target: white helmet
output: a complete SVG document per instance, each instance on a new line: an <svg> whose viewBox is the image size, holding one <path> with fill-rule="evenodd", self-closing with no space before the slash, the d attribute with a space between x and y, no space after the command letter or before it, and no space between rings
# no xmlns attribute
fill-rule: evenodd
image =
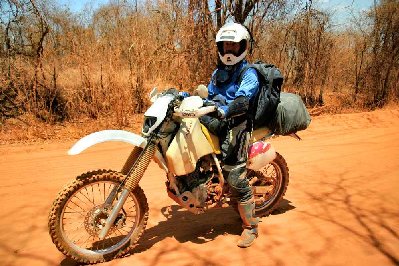
<svg viewBox="0 0 399 266"><path fill-rule="evenodd" d="M234 65L244 59L248 51L250 42L251 42L251 38L250 34L246 28L243 25L236 23L225 24L225 25L221 27L216 36L216 43L218 48L218 52L220 60L226 65ZM240 48L238 54L225 54L223 48L223 42L226 41L240 43Z"/></svg>

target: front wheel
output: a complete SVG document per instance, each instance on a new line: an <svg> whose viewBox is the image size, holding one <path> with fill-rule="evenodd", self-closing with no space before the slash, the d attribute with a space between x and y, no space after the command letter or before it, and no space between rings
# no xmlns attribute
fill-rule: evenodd
<svg viewBox="0 0 399 266"><path fill-rule="evenodd" d="M250 171L247 176L252 184L255 201L255 214L260 217L269 215L278 205L282 199L285 193L288 186L289 180L289 170L286 162L284 158L278 152L276 158L270 163L258 171Z"/></svg>
<svg viewBox="0 0 399 266"><path fill-rule="evenodd" d="M111 211L113 206L106 206L105 201L114 187L119 185L125 177L123 174L109 170L97 170L99 171L89 172L78 177L72 183L67 186L59 193L52 206L49 217L49 232L53 242L60 251L72 259L81 263L95 263L112 260L129 252L135 245L144 231L148 218L148 206L146 197L142 189L138 185L134 190L130 192L128 197L106 237L102 240L99 239L98 235L104 225L107 218ZM117 195L114 204L116 203L119 195Z"/></svg>

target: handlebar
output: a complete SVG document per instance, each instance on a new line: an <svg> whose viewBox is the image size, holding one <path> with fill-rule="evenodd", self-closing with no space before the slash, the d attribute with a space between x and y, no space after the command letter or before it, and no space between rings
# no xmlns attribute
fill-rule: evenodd
<svg viewBox="0 0 399 266"><path fill-rule="evenodd" d="M196 110L191 111L185 110L186 111L181 111L177 108L175 108L174 112L174 116L175 116L183 118L198 118L207 114L213 112L217 110L216 106L205 106L207 107L202 107Z"/></svg>

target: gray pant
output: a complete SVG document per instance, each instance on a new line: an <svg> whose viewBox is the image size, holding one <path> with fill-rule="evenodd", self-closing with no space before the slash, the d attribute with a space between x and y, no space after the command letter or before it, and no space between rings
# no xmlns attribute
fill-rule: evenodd
<svg viewBox="0 0 399 266"><path fill-rule="evenodd" d="M226 180L230 187L232 194L232 198L242 203L246 202L252 198L253 194L246 176L246 165L248 157L248 147L250 139L252 127L251 123L244 117L230 119L229 121L224 134L220 136L223 167L223 173Z"/></svg>

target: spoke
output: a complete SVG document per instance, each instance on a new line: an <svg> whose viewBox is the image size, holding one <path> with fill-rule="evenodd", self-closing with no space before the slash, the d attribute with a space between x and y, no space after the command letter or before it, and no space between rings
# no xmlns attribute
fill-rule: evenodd
<svg viewBox="0 0 399 266"><path fill-rule="evenodd" d="M79 222L81 223L77 222L78 223L80 224L76 227L75 228L74 230L81 228L83 226L84 228L84 222ZM74 223L69 223L67 224L71 225ZM68 225L64 223L63 223L63 225Z"/></svg>
<svg viewBox="0 0 399 266"><path fill-rule="evenodd" d="M129 218L129 221L125 223L124 228L126 228L126 227L131 229L135 227L134 224L135 226L135 221L131 221Z"/></svg>
<svg viewBox="0 0 399 266"><path fill-rule="evenodd" d="M70 212L64 211L64 213L69 213L67 214L72 213L79 213L77 214L87 213L87 211L76 211ZM69 208L71 207L67 206L65 206Z"/></svg>
<svg viewBox="0 0 399 266"><path fill-rule="evenodd" d="M99 238L96 236L92 236L91 234L91 236L92 242L91 240L90 247L89 248L93 250L95 250L94 243L99 241Z"/></svg>
<svg viewBox="0 0 399 266"><path fill-rule="evenodd" d="M137 207L136 209L136 205L131 205L133 206L128 206L128 208L126 209L136 211Z"/></svg>
<svg viewBox="0 0 399 266"><path fill-rule="evenodd" d="M130 206L127 208L129 209L135 208L135 205L134 204ZM125 205L129 205L128 204L126 204L130 202L126 201ZM134 201L130 201L133 202L134 203ZM126 208L126 207L125 206L125 208Z"/></svg>
<svg viewBox="0 0 399 266"><path fill-rule="evenodd" d="M88 203L80 198L80 197L77 195L82 193L79 192L78 194L74 194L76 195L72 198L75 198L81 202L85 205L89 206L90 207L92 206L88 205ZM82 195L84 196L83 193Z"/></svg>
<svg viewBox="0 0 399 266"><path fill-rule="evenodd" d="M79 226L83 223L85 222L83 221L84 222L79 221L76 221L76 219L69 218L65 219L63 216L62 221L64 225L66 225L79 224ZM71 220L73 222L68 222ZM64 221L67 220L69 221Z"/></svg>
<svg viewBox="0 0 399 266"><path fill-rule="evenodd" d="M104 191L103 189L104 193L104 203L106 199L105 197L106 193L105 192L105 182L103 185Z"/></svg>
<svg viewBox="0 0 399 266"><path fill-rule="evenodd" d="M76 223L80 223L78 224L83 223L81 221L75 218L63 217L63 221L66 220L71 220L75 222ZM72 224L72 222L67 223L70 224ZM66 224L65 222L64 224Z"/></svg>
<svg viewBox="0 0 399 266"><path fill-rule="evenodd" d="M119 244L122 240L118 240L121 238L126 240L125 237L130 235L134 230L137 220L137 211L138 207L135 200L134 196L130 195L123 207L122 211L126 221L121 221L120 228L113 227L109 234L104 240L100 240L98 236L90 234L91 229L86 228L86 218L101 202L106 200L108 195L115 187L117 185L110 181L98 181L86 185L76 192L72 198L70 198L64 208L63 216L61 221L63 230L67 240L84 249L91 249L96 250L107 249ZM116 199L120 198L120 194L116 194Z"/></svg>
<svg viewBox="0 0 399 266"><path fill-rule="evenodd" d="M86 245L84 245L89 239L93 237L94 236L90 235L89 236L82 244L83 247L86 247ZM91 243L92 248L93 247L93 243Z"/></svg>
<svg viewBox="0 0 399 266"><path fill-rule="evenodd" d="M116 188L117 184L110 184L109 188L108 186L108 191L107 196L108 194L107 198L109 196L112 191Z"/></svg>
<svg viewBox="0 0 399 266"><path fill-rule="evenodd" d="M100 185L101 184L97 183L97 189L99 193L99 194L101 197L101 192ZM98 199L102 198L100 197L98 197Z"/></svg>
<svg viewBox="0 0 399 266"><path fill-rule="evenodd" d="M113 189L110 189L112 185L113 184L109 184L107 188L105 188L105 183L104 186L104 202L110 194L112 190Z"/></svg>
<svg viewBox="0 0 399 266"><path fill-rule="evenodd" d="M84 237L88 234L90 238L91 235L85 230L82 231L83 230L79 231L80 230L76 230L82 226L80 226L76 228L75 231L75 232L79 232L78 233L76 236L82 235L81 236L78 240L75 241L78 242Z"/></svg>
<svg viewBox="0 0 399 266"><path fill-rule="evenodd" d="M76 238L77 237L83 233L77 230L74 231L75 234L71 234L70 237L68 237L72 242L76 244L81 238L81 236L79 239L75 240ZM86 232L85 230L84 232Z"/></svg>
<svg viewBox="0 0 399 266"><path fill-rule="evenodd" d="M72 232L79 232L77 231L81 229L81 228L84 229L84 225L83 227L82 224L78 223L63 223L63 225L64 231L69 232L71 232L71 236L72 234Z"/></svg>
<svg viewBox="0 0 399 266"><path fill-rule="evenodd" d="M79 193L85 197L90 203L92 203L88 197L81 192L83 191L79 191ZM94 204L93 203L93 205L94 205ZM90 206L90 205L89 204L89 206Z"/></svg>
<svg viewBox="0 0 399 266"><path fill-rule="evenodd" d="M277 178L277 174L275 170L274 169L271 175L271 178L276 179Z"/></svg>
<svg viewBox="0 0 399 266"><path fill-rule="evenodd" d="M82 236L76 240L73 240L73 243L77 245L84 236Z"/></svg>
<svg viewBox="0 0 399 266"><path fill-rule="evenodd" d="M120 233L120 230L124 231L127 235L128 234L131 232L122 228L118 229L117 229ZM122 232L121 234L123 234Z"/></svg>
<svg viewBox="0 0 399 266"><path fill-rule="evenodd" d="M74 211L72 212L64 211L64 215L66 213L67 214L71 214L76 213L84 217L87 217L84 215L88 212L86 211L82 212ZM67 206L65 207L69 208L71 207Z"/></svg>
<svg viewBox="0 0 399 266"><path fill-rule="evenodd" d="M84 223L81 223L79 226L75 227L75 231L76 230L80 228L84 228Z"/></svg>
<svg viewBox="0 0 399 266"><path fill-rule="evenodd" d="M127 198L131 201L128 201L133 203L132 206L128 207L128 209L134 209L135 210L136 209L136 205L134 200L131 198Z"/></svg>
<svg viewBox="0 0 399 266"><path fill-rule="evenodd" d="M267 172L271 166L271 164L268 164L264 170L266 172L267 174Z"/></svg>
<svg viewBox="0 0 399 266"><path fill-rule="evenodd" d="M73 213L77 213L84 217L86 216L81 213L87 213L87 211L83 210L85 211L79 212L75 212ZM67 205L66 204L65 208L70 208L68 209L74 210L74 209ZM68 212L71 213L73 212ZM65 211L64 212L65 214Z"/></svg>
<svg viewBox="0 0 399 266"><path fill-rule="evenodd" d="M112 238L111 236L109 239L111 241L112 245L112 246L116 244L115 243Z"/></svg>
<svg viewBox="0 0 399 266"><path fill-rule="evenodd" d="M63 217L62 222L63 220L63 224L73 224L73 222L76 223L80 223L78 224L84 223L84 219L71 218L67 218Z"/></svg>
<svg viewBox="0 0 399 266"><path fill-rule="evenodd" d="M117 231L121 234L118 236L124 236L125 237L124 233L119 230L121 229L117 229Z"/></svg>
<svg viewBox="0 0 399 266"><path fill-rule="evenodd" d="M92 240L93 238L91 245L92 250L97 250L98 243L100 240L98 236L91 236Z"/></svg>
<svg viewBox="0 0 399 266"><path fill-rule="evenodd" d="M135 205L135 201L134 201L133 197L128 197L128 198L132 203L133 201L133 205Z"/></svg>
<svg viewBox="0 0 399 266"><path fill-rule="evenodd" d="M94 199L94 193L93 186L91 186L92 191L93 201L92 200L94 206L95 204L96 206Z"/></svg>
<svg viewBox="0 0 399 266"><path fill-rule="evenodd" d="M71 200L73 199L70 199L69 203L70 202L76 206L81 209L85 212L88 212L86 210L81 207L76 203Z"/></svg>
<svg viewBox="0 0 399 266"><path fill-rule="evenodd" d="M90 196L88 190L87 192L87 187L84 187L85 190L88 197L89 201L93 203L91 204L95 205L94 202L94 200L92 201L89 199Z"/></svg>

